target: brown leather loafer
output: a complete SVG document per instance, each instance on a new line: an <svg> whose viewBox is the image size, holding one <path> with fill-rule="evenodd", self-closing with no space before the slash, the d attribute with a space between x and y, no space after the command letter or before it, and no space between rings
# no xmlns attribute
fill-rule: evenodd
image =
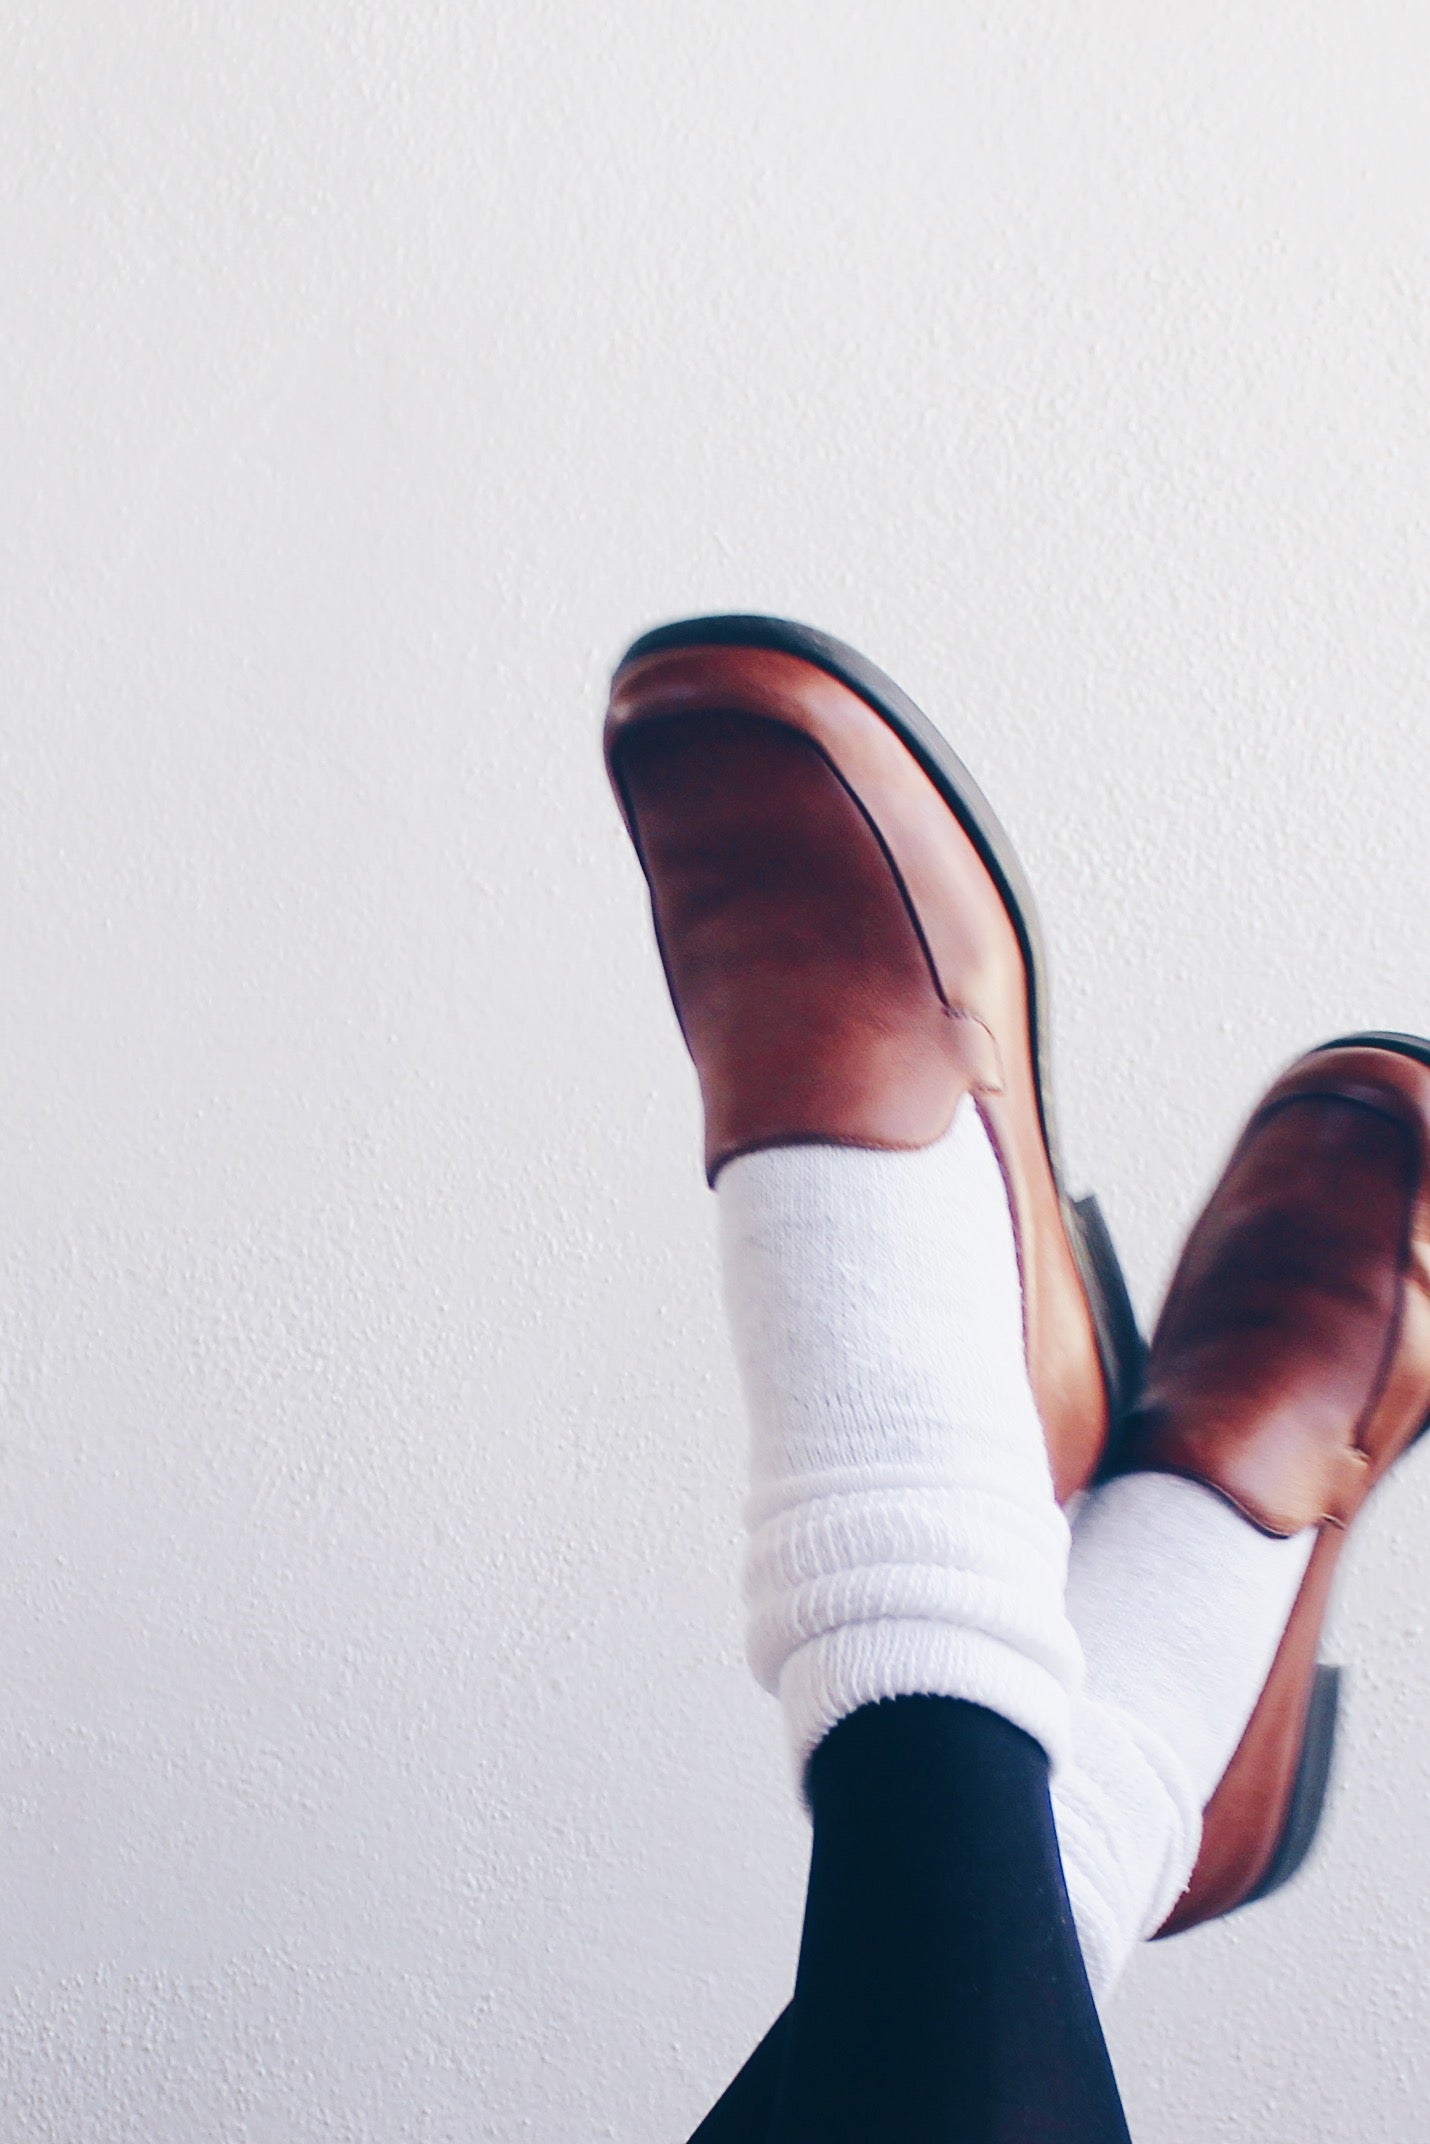
<svg viewBox="0 0 1430 2144"><path fill-rule="evenodd" d="M824 635L781 621L727 616L667 626L634 643L614 676L605 742L611 778L650 887L655 926L674 1003L703 1091L709 1181L733 1157L782 1143L827 1142L886 1149L920 1149L945 1133L964 1094L975 1094L1007 1176L1019 1243L1029 1368L1061 1497L1088 1481L1136 1372L1140 1344L1118 1266L1094 1201L1070 1202L1061 1189L1050 1119L1046 1057L1046 984L1033 910L1009 843L963 766L913 704L869 663Z"/></svg>
<svg viewBox="0 0 1430 2144"><path fill-rule="evenodd" d="M1255 1111L1182 1255L1150 1348L1142 1399L1123 1427L1111 1472L1162 1470L1206 1483L1270 1536L1318 1528L1310 1563L1261 1698L1205 1815L1202 1845L1192 1881L1159 1934L1179 1932L1267 1895L1294 1875L1312 1844L1323 1806L1336 1723L1338 1671L1317 1665L1318 1645L1337 1561L1348 1528L1369 1494L1425 1427L1430 1410L1430 1041L1368 1033L1324 1045L1289 1068Z"/></svg>

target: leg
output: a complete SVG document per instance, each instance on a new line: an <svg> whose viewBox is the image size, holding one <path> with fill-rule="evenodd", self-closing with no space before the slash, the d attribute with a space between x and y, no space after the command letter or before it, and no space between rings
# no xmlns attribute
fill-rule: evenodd
<svg viewBox="0 0 1430 2144"><path fill-rule="evenodd" d="M1064 1889L1048 1796L1046 1758L1032 1739L980 1707L944 1698L906 1697L855 1711L830 1732L810 1763L806 1784L815 1830L795 2000L691 2139L694 2144L833 2144L877 2137L891 2144L956 2137L971 2144L1111 2144L1128 2133Z"/></svg>
<svg viewBox="0 0 1430 2144"><path fill-rule="evenodd" d="M769 2144L841 2144L875 2137L899 2144L958 2138L968 2144L1114 2144L1128 2133L1064 1891L1048 1797L1046 1758L1032 1739L987 1710L947 1698L909 1697L857 1711L833 1729L811 1762L807 1781L815 1837L801 1956Z"/></svg>
<svg viewBox="0 0 1430 2144"><path fill-rule="evenodd" d="M767 2144L792 2007L787 2006L690 2138L688 2144Z"/></svg>
<svg viewBox="0 0 1430 2144"><path fill-rule="evenodd" d="M1073 1760L1057 1781L1055 1810L1084 1949L1100 1991L1110 1986L1138 1938L1224 1913L1269 1887L1290 1802L1325 1590L1324 1569L1360 1496L1391 1467L1425 1420L1430 1381L1415 1319L1404 1310L1418 1150L1430 1150L1430 1044L1373 1037L1304 1059L1258 1111L1183 1258L1153 1345L1146 1401L1124 1450L1135 1470L1097 1489L1078 1514L1068 1606L1087 1653L1087 1692L1074 1708ZM765 2137L756 2084L774 2106L773 2075L792 2020L788 2011L699 2133L706 2144ZM1337 1468L1360 1456L1338 1530L1306 1523L1334 1503ZM1220 1494L1185 1476L1199 1470L1214 1484L1235 1465L1261 1467L1251 1486L1231 1478ZM1296 1437L1286 1436L1287 1392L1297 1395ZM1394 1377L1382 1371L1391 1339L1397 1346ZM1194 1449L1190 1433L1208 1421L1213 1433ZM1265 1352L1279 1349L1276 1378L1267 1377ZM1242 1515L1260 1498L1259 1526ZM1364 1392L1383 1395L1367 1417Z"/></svg>
<svg viewBox="0 0 1430 2144"><path fill-rule="evenodd" d="M779 1699L816 1828L806 1937L772 2136L909 2135L975 2119L979 2135L1079 2135L1089 2020L1101 2106L1114 2099L1062 1888L1047 1799L1047 1762L1066 1763L1081 1656L1063 1607L1068 1535L1058 1502L1096 1467L1115 1381L1106 1290L1094 1294L1047 1144L1033 931L1016 891L1017 869L965 775L902 697L845 654L782 628L765 648L653 635L616 678L609 735L612 772L648 876L665 965L705 1098L707 1170L719 1198L727 1299L754 1436L746 1576L750 1664ZM732 2094L745 2105L775 2067L766 2057ZM1041 2068L1016 2052L1030 2033L1051 2052Z"/></svg>

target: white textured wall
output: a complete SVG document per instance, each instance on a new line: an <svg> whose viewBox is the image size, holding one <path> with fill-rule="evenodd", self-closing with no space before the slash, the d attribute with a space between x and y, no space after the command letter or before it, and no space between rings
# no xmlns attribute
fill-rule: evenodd
<svg viewBox="0 0 1430 2144"><path fill-rule="evenodd" d="M743 1672L734 1579L742 1433L716 1315L694 1100L596 749L604 672L634 630L691 608L760 607L810 619L865 647L946 726L1021 842L1052 937L1063 1113L1078 1178L1103 1192L1146 1305L1241 1113L1288 1052L1348 1023L1429 1028L1430 16L1418 1L952 6L927 1L331 0L315 5L9 0L0 16L3 757L0 1150L4 1407L0 1446L0 2135L6 2144L676 2143L784 1997L796 1940L805 1833L788 1805L775 1712ZM1430 2092L1430 1470L1412 1462L1352 1555L1336 1638L1354 1664L1349 1741L1315 1870L1280 1902L1145 1959L1117 2008L1115 2043L1139 2144L1422 2138Z"/></svg>

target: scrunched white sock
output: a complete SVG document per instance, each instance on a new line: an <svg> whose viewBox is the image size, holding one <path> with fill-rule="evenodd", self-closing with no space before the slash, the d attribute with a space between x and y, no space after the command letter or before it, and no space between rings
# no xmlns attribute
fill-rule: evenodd
<svg viewBox="0 0 1430 2144"><path fill-rule="evenodd" d="M1084 1648L1087 1673L1072 1721L1075 1761L1053 1783L1053 1802L1068 1887L1094 1993L1102 2000L1114 1985L1138 1941L1155 1933L1190 1880L1200 1843L1202 1811L1227 1768L1261 1692L1309 1560L1315 1529L1282 1541L1263 1535L1222 1498L1198 1482L1146 1472L1115 1478L1087 1495L1075 1519L1067 1592L1068 1612Z"/></svg>
<svg viewBox="0 0 1430 2144"><path fill-rule="evenodd" d="M781 1698L798 1775L825 1732L860 1704L904 1694L944 1694L981 1704L1036 1737L1056 1767L1068 1756L1070 1699L1080 1677L1080 1652L1063 1605L1069 1529L1057 1504L1025 1363L1021 1293L1012 1224L1002 1172L975 1104L965 1099L941 1142L912 1154L811 1145L763 1151L728 1163L717 1183L727 1307L753 1431L746 1576L749 1658L759 1680Z"/></svg>

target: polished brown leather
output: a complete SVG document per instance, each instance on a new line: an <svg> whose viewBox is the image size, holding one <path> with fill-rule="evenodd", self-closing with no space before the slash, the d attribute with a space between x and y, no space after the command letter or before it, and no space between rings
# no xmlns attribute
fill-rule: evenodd
<svg viewBox="0 0 1430 2144"><path fill-rule="evenodd" d="M1026 974L1015 928L987 869L947 803L892 729L856 693L816 665L781 651L707 645L653 653L628 663L615 678L606 737L611 776L650 885L653 914L673 1000L702 1084L710 1181L733 1156L774 1145L817 1141L887 1149L919 1149L942 1136L964 1094L975 1094L1008 1182L1020 1250L1029 1367L1060 1496L1083 1485L1098 1465L1109 1409L1090 1310L1070 1245L1041 1123L1030 1045Z"/></svg>
<svg viewBox="0 0 1430 2144"><path fill-rule="evenodd" d="M1267 1683L1236 1753L1205 1814L1202 1848L1190 1886L1161 1932L1170 1933L1223 1913L1253 1894L1271 1864L1285 1826L1304 1736L1322 1623L1345 1530L1371 1490L1420 1432L1430 1403L1430 1067L1393 1049L1354 1046L1324 1048L1299 1061L1275 1084L1253 1116L1183 1253L1150 1349L1141 1402L1125 1424L1113 1472L1159 1470L1205 1482L1266 1533L1285 1537L1314 1525L1321 1531Z"/></svg>

